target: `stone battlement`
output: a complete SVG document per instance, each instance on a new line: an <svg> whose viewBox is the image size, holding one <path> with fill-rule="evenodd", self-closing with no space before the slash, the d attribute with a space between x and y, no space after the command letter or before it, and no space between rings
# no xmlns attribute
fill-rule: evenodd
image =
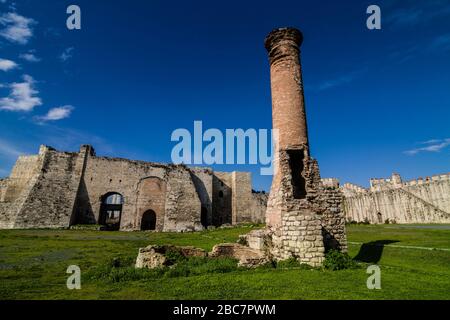
<svg viewBox="0 0 450 320"><path fill-rule="evenodd" d="M347 221L353 221L360 222L367 221L371 223L384 223L387 221L401 223L446 223L450 222L450 173L423 178L419 178L403 182L399 174L393 174L391 178L383 179L375 178L370 180L370 188L367 189L347 183L341 188L345 196L344 207Z"/></svg>

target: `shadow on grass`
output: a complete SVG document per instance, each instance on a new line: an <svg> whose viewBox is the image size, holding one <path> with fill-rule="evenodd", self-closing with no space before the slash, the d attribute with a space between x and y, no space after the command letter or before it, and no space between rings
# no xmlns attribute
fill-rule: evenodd
<svg viewBox="0 0 450 320"><path fill-rule="evenodd" d="M378 263L381 258L383 252L384 246L390 244L400 242L396 240L378 240L374 241L362 244L362 245L358 253L353 259L361 262L372 263Z"/></svg>

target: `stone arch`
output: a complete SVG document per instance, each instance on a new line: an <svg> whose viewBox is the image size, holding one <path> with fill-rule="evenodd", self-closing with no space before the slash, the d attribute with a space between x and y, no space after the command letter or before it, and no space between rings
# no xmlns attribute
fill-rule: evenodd
<svg viewBox="0 0 450 320"><path fill-rule="evenodd" d="M124 202L124 198L121 193L115 192L109 192L101 196L101 202L99 220L99 224L105 226L107 230L119 230Z"/></svg>
<svg viewBox="0 0 450 320"><path fill-rule="evenodd" d="M154 230L162 231L164 226L165 206L166 199L167 185L166 181L156 176L150 176L140 180L138 184L137 201L136 205L137 217L136 225L137 229L142 229L142 222L145 222L144 218L144 214L150 210L154 212L155 216L155 226Z"/></svg>
<svg viewBox="0 0 450 320"><path fill-rule="evenodd" d="M156 230L156 222L157 220L155 211L154 211L150 209L143 213L141 220L141 230L145 231L146 230Z"/></svg>

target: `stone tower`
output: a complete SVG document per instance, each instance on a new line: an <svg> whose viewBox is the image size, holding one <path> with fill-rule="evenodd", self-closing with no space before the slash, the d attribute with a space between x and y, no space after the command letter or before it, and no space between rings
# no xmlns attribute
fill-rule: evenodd
<svg viewBox="0 0 450 320"><path fill-rule="evenodd" d="M274 174L266 214L266 223L271 239L271 254L278 259L284 259L294 256L302 262L315 266L321 265L324 258L324 253L327 248L346 249L345 221L340 211L342 197L339 190L326 187L322 184L317 161L310 157L308 135L300 59L300 46L303 40L302 32L293 28L280 28L273 31L266 37L265 44L269 57L271 82L273 127L275 131Z"/></svg>

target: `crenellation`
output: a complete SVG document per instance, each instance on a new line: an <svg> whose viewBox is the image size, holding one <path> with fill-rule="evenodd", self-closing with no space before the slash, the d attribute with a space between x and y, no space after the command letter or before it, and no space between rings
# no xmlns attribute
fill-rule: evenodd
<svg viewBox="0 0 450 320"><path fill-rule="evenodd" d="M401 177L397 174L393 174L391 179L371 179L371 188L359 190L350 184L345 184L341 189L345 196L344 209L347 221L378 223L392 222L401 223L448 223L450 219L450 174L438 175L424 178L420 177L409 181L402 181Z"/></svg>

